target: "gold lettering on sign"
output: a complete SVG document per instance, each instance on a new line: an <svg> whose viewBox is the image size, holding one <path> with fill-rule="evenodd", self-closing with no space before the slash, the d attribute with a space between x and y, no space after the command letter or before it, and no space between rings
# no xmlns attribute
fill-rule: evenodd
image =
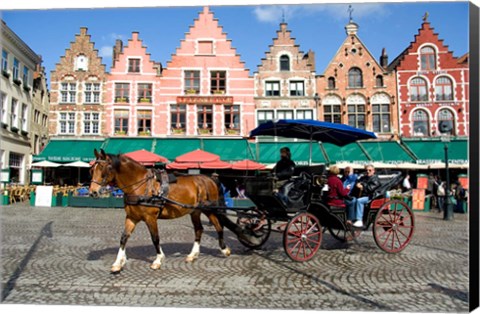
<svg viewBox="0 0 480 314"><path fill-rule="evenodd" d="M177 99L177 103L188 104L233 104L233 97L231 96L178 96Z"/></svg>

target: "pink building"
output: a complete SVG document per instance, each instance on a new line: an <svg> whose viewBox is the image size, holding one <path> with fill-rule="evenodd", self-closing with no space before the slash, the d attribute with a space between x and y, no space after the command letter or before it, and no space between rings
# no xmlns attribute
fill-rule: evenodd
<svg viewBox="0 0 480 314"><path fill-rule="evenodd" d="M254 81L236 51L209 9L205 7L190 29L163 71L159 87L154 89L155 107L153 129L154 135L221 136L248 135L249 131L255 127Z"/></svg>
<svg viewBox="0 0 480 314"><path fill-rule="evenodd" d="M128 40L127 46L123 47L122 41L118 40L114 48L113 60L113 64L107 81L105 114L106 118L106 132L108 135L123 136L146 136L163 134L161 132L162 120L163 122L167 119L158 114L154 114L156 105L158 107L157 95L154 91L159 89L160 83L160 65L153 62L150 57L138 36L138 32L132 32L132 38Z"/></svg>

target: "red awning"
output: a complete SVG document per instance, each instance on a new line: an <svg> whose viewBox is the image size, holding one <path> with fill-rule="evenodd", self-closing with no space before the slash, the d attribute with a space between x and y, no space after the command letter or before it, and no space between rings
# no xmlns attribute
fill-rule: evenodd
<svg viewBox="0 0 480 314"><path fill-rule="evenodd" d="M220 156L198 149L193 151L192 151L177 157L174 161L182 163L195 162L199 163L208 162L218 161L220 160Z"/></svg>
<svg viewBox="0 0 480 314"><path fill-rule="evenodd" d="M232 165L232 169L237 170L261 170L266 169L266 166L264 165L251 160L244 160L237 162Z"/></svg>
<svg viewBox="0 0 480 314"><path fill-rule="evenodd" d="M222 161L218 160L220 161L217 161L201 163L200 166L203 169L228 169L232 168L232 164Z"/></svg>
<svg viewBox="0 0 480 314"><path fill-rule="evenodd" d="M125 154L125 156L129 157L134 160L144 165L153 165L156 163L167 163L168 159L164 157L150 152L143 149L139 150Z"/></svg>
<svg viewBox="0 0 480 314"><path fill-rule="evenodd" d="M173 163L167 164L166 168L169 169L183 170L190 169L198 169L200 168L200 164L198 163L187 162L183 163L175 162L171 162Z"/></svg>

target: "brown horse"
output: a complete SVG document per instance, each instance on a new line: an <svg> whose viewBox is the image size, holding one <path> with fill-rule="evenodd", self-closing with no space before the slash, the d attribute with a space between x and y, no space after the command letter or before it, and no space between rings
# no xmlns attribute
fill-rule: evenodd
<svg viewBox="0 0 480 314"><path fill-rule="evenodd" d="M125 209L126 215L124 232L121 237L119 251L116 259L110 270L114 273L121 271L127 260L125 250L126 243L138 222L144 221L148 227L157 255L151 266L155 270L160 268L165 256L160 246L158 230L157 219L175 219L189 214L194 227L195 235L195 241L191 253L187 256L186 261L191 262L198 258L200 251L200 242L203 230L200 217L202 213L206 215L217 231L221 251L224 256L229 256L231 252L224 242L223 235L223 226L213 212L204 208L199 210L199 206L218 205L219 191L217 184L210 178L204 175L186 176L179 176L176 183L170 184L167 195L163 195L169 200L154 206L148 204L148 200L159 194L161 186L152 173L142 165L123 155L106 154L102 149L99 153L95 148L94 152L96 159L90 171L92 178L89 191L91 196L97 196L106 185L115 185L122 189L126 200L144 200L137 202L125 202Z"/></svg>

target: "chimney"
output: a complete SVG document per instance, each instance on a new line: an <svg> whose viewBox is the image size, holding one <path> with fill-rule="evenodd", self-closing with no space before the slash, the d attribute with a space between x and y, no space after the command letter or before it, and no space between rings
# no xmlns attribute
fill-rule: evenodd
<svg viewBox="0 0 480 314"><path fill-rule="evenodd" d="M382 50L382 54L380 58L380 65L384 68L386 69L388 66L388 56L386 52L386 48L383 48Z"/></svg>
<svg viewBox="0 0 480 314"><path fill-rule="evenodd" d="M304 55L303 59L307 59L307 66L309 66L311 71L315 72L315 54L311 49Z"/></svg>
<svg viewBox="0 0 480 314"><path fill-rule="evenodd" d="M113 48L112 65L112 67L114 67L119 55L123 52L123 43L121 39L117 39Z"/></svg>

